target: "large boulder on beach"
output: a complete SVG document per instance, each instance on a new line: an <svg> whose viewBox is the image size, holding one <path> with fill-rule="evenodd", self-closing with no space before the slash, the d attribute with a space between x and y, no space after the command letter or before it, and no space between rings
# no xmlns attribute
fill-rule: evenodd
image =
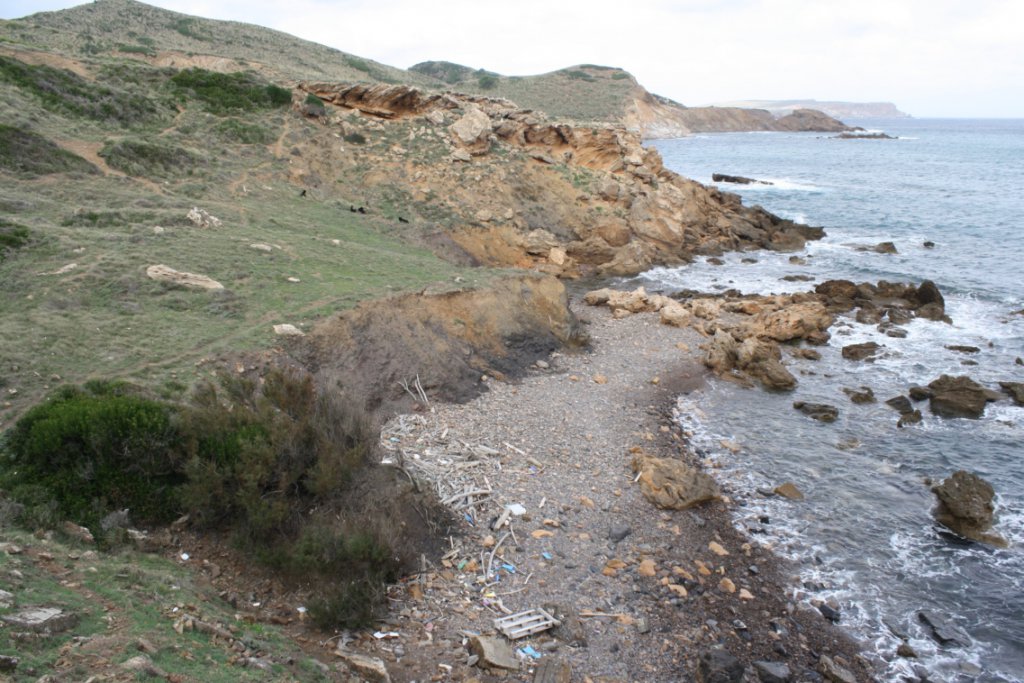
<svg viewBox="0 0 1024 683"><path fill-rule="evenodd" d="M938 505L934 511L935 520L960 535L970 539L1005 547L1006 541L996 534L989 532L993 524L994 516L994 489L989 483L975 474L960 470L932 488L938 500Z"/></svg>
<svg viewBox="0 0 1024 683"><path fill-rule="evenodd" d="M692 467L679 460L649 456L643 453L639 453L634 456L632 463L633 470L638 476L638 481L642 492L647 499L659 508L680 510L690 508L707 501L718 499L721 494L719 487L711 476Z"/></svg>
<svg viewBox="0 0 1024 683"><path fill-rule="evenodd" d="M932 392L930 399L930 408L933 414L948 418L956 417L979 418L983 415L986 404L990 397L989 392L981 385L969 377L944 375L928 384Z"/></svg>

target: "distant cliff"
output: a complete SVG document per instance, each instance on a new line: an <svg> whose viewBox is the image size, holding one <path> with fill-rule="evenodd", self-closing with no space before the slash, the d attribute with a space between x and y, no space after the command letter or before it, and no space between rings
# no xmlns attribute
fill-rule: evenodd
<svg viewBox="0 0 1024 683"><path fill-rule="evenodd" d="M700 132L797 131L840 132L850 130L843 123L819 111L796 109L777 115L770 111L736 107L688 107L673 100L650 93L629 73L619 68L588 64L572 66L549 73L529 76L504 76L497 73L442 61L430 61L411 66L409 72L436 79L439 86L458 91L506 98L524 107L543 112L555 118L590 123L620 123L645 138L671 138Z"/></svg>
<svg viewBox="0 0 1024 683"><path fill-rule="evenodd" d="M910 115L899 110L893 102L856 102L834 101L818 101L811 98L801 100L751 100L727 102L721 103L715 106L728 107L736 107L768 110L773 114L782 116L798 109L815 109L837 118L909 118Z"/></svg>

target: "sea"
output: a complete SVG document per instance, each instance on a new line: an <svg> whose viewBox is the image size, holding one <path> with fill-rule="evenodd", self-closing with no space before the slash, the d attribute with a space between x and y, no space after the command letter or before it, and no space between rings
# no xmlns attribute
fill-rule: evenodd
<svg viewBox="0 0 1024 683"><path fill-rule="evenodd" d="M684 267L655 269L624 283L666 293L685 289L716 293L731 289L760 294L806 291L824 280L935 282L943 293L952 324L918 319L906 325L906 338L893 338L846 315L837 319L820 360L785 359L800 384L790 393L771 393L712 379L706 388L679 398L679 421L693 433L693 446L716 467L735 505L735 524L795 563L800 577L792 590L796 601L826 600L840 606L840 624L862 642L881 667L883 680L1024 681L1024 409L1007 400L989 403L982 419L942 419L917 403L925 417L920 424L897 428L898 413L883 402L945 374L967 375L996 390L999 382L1024 380L1024 120L890 119L848 121L898 139L840 139L821 133L726 133L652 141L670 170L709 185L715 172L766 180L772 184L718 185L780 216L824 228L828 236L796 255L762 251L726 254L722 266L702 258ZM933 522L936 499L929 486L962 469L978 474L996 489L996 531L1010 543L1006 549L966 541ZM923 609L939 615L968 634L969 646L941 646L918 616ZM839 418L831 425L812 420L791 407L798 400L838 406ZM841 346L867 341L883 344L885 353L874 362L844 360ZM807 497L799 503L764 494L783 482L793 482ZM879 402L854 405L841 389L871 387ZM916 660L895 655L902 635L917 654ZM891 240L898 253L885 254L863 249ZM953 344L978 348L973 354L949 349ZM812 281L788 281L786 276L808 276ZM721 443L739 444L735 454Z"/></svg>

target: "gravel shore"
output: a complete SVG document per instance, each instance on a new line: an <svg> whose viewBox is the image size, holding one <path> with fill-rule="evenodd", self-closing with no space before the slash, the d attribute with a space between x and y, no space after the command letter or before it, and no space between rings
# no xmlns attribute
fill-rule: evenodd
<svg viewBox="0 0 1024 683"><path fill-rule="evenodd" d="M706 680L714 666L757 682L788 671L792 681L834 680L845 674L864 681L869 675L855 643L811 606L795 601L794 569L732 526L729 497L684 511L659 510L643 497L630 465L636 451L701 465L672 416L676 396L701 387L705 377L696 330L660 325L657 314L636 314L615 320L609 310L573 303L591 338L589 350L554 354L516 382L491 381L490 390L466 405L434 404L418 415L397 417L384 427L382 443L413 475L429 477L459 518L463 534L450 539L450 553L393 597L391 629L401 636L362 643L385 662L393 680L488 680L659 681ZM466 650L476 633L490 642L508 642L494 630L493 618L542 606L564 620L563 626L512 643L517 649L529 647L518 672L488 668ZM746 673L725 657L722 648L739 661ZM516 504L524 508L505 515L505 507ZM772 673L754 662L772 662Z"/></svg>

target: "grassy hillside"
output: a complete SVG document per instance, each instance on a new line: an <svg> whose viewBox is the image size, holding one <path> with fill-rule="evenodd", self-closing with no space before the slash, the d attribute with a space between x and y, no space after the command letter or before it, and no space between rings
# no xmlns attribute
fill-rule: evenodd
<svg viewBox="0 0 1024 683"><path fill-rule="evenodd" d="M522 76L503 76L496 73L445 62L424 62L410 67L409 72L433 78L437 88L442 86L459 91L509 99L523 107L545 112L549 116L587 122L605 122L620 119L638 83L630 74L618 68L593 65L579 65L540 75Z"/></svg>
<svg viewBox="0 0 1024 683"><path fill-rule="evenodd" d="M229 76L210 72L164 69L113 57L75 63L76 72L32 63L35 53L23 53L26 60L0 55L0 295L0 429L57 385L96 377L129 379L176 397L203 371L201 361L221 352L263 348L278 343L271 326L281 323L303 325L364 299L422 287L461 276L469 283L485 272L463 273L422 246L423 224L402 224L383 196L365 189L361 179L370 168L320 169L335 176L296 176L304 146L324 129L291 107L292 93L254 74ZM145 269L156 264L211 277L225 286L220 291L197 291L148 279ZM186 216L196 206L221 220L220 227L198 228ZM368 204L368 214L351 212L350 207ZM142 7L117 1L96 6Z"/></svg>
<svg viewBox="0 0 1024 683"><path fill-rule="evenodd" d="M183 57L202 63L204 57L220 58L205 66L219 70L257 69L274 79L391 82L410 82L426 86L429 81L401 70L280 32L245 23L211 20L173 12L130 0L98 0L65 11L41 13L13 21L0 22L0 46L36 49L71 57L129 58L157 65L180 63Z"/></svg>

